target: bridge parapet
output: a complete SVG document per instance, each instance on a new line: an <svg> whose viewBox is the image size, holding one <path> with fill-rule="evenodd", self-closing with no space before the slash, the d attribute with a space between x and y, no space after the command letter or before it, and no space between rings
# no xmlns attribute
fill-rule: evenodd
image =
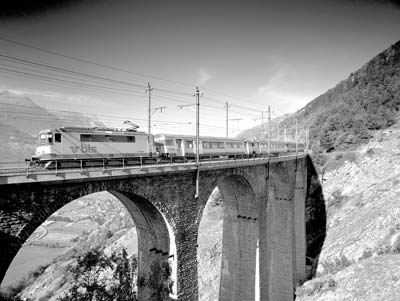
<svg viewBox="0 0 400 301"><path fill-rule="evenodd" d="M52 181L58 181L82 179L97 178L124 177L129 176L152 175L197 170L197 165L193 162L185 163L153 164L138 166L113 167L101 168L68 169L52 170L34 169L36 168L0 169L0 185L24 183L28 182L32 183ZM296 157L300 159L305 157L307 154L301 154L297 156L291 155L267 158L263 157L242 159L203 161L199 163L200 170L219 169L257 165L292 160Z"/></svg>

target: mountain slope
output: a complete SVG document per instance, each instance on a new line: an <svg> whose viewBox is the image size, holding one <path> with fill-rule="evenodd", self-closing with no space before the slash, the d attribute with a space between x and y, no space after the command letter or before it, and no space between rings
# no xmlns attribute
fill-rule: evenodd
<svg viewBox="0 0 400 301"><path fill-rule="evenodd" d="M280 122L279 136L283 138L284 125L286 125L289 137L294 138L296 119L299 121L300 139L304 139L305 133L304 129L309 127L311 141L314 146L322 151L338 149L348 149L366 142L371 138L374 131L386 128L394 124L396 115L400 108L400 40L372 59L358 70L350 74L348 78L340 82L333 88L313 100L300 110L293 114L284 117L280 120L275 120L272 127L275 134L278 122ZM260 127L255 127L248 138L254 134L259 139ZM238 136L243 137L244 132Z"/></svg>
<svg viewBox="0 0 400 301"><path fill-rule="evenodd" d="M374 137L368 144L353 151L333 155L322 178L327 211L327 235L319 259L318 272L321 276L306 283L296 291L299 300L399 300L400 296L398 288L400 284L400 275L397 267L400 263L400 205L398 199L400 192L400 142L398 138L400 134L400 124L376 132Z"/></svg>
<svg viewBox="0 0 400 301"><path fill-rule="evenodd" d="M28 97L15 94L5 90L0 92L0 140L3 146L0 150L0 162L20 162L34 154L35 138L39 131L44 129L57 128L64 126L70 126L91 127L93 126L106 127L105 124L98 120L95 120L77 112L56 111L54 110L51 111L36 104Z"/></svg>

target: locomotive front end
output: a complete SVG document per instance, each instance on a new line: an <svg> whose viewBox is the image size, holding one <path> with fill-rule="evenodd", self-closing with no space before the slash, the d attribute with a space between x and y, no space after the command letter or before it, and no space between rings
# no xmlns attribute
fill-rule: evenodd
<svg viewBox="0 0 400 301"><path fill-rule="evenodd" d="M57 145L55 142L61 142L61 134L56 132L55 130L43 130L38 133L36 144L36 149L35 154L31 158L31 165L38 166L43 165L44 162L48 162L52 159L54 159L59 150L57 150Z"/></svg>

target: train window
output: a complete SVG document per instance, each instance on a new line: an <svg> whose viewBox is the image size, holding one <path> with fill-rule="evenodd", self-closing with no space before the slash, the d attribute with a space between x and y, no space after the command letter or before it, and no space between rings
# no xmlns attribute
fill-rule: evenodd
<svg viewBox="0 0 400 301"><path fill-rule="evenodd" d="M192 149L193 149L193 141L185 141L185 148Z"/></svg>
<svg viewBox="0 0 400 301"><path fill-rule="evenodd" d="M203 148L206 149L210 148L210 143L208 142L202 142Z"/></svg>
<svg viewBox="0 0 400 301"><path fill-rule="evenodd" d="M166 139L165 141L165 145L168 146L173 146L174 144L173 140L169 139Z"/></svg>
<svg viewBox="0 0 400 301"><path fill-rule="evenodd" d="M135 141L135 136L127 136L126 139L127 137L127 142L130 143L134 143Z"/></svg>
<svg viewBox="0 0 400 301"><path fill-rule="evenodd" d="M219 149L224 149L225 147L225 146L224 142L219 142L218 141L217 146Z"/></svg>
<svg viewBox="0 0 400 301"><path fill-rule="evenodd" d="M211 143L211 148L214 149L218 148L217 147L217 142L211 142L210 145Z"/></svg>
<svg viewBox="0 0 400 301"><path fill-rule="evenodd" d="M47 134L40 134L38 138L39 145L40 144L45 144L46 142Z"/></svg>
<svg viewBox="0 0 400 301"><path fill-rule="evenodd" d="M127 138L124 136L108 136L110 137L105 136L107 137L107 141L114 142L122 143L126 143L127 142Z"/></svg>
<svg viewBox="0 0 400 301"><path fill-rule="evenodd" d="M61 133L55 133L54 136L55 142L61 143Z"/></svg>
<svg viewBox="0 0 400 301"><path fill-rule="evenodd" d="M92 135L91 139L92 139L93 142L105 142L105 136L103 135Z"/></svg>
<svg viewBox="0 0 400 301"><path fill-rule="evenodd" d="M232 148L232 143L230 142L226 142L226 148Z"/></svg>
<svg viewBox="0 0 400 301"><path fill-rule="evenodd" d="M48 138L48 143L51 144L53 143L53 136L50 132L47 136Z"/></svg>
<svg viewBox="0 0 400 301"><path fill-rule="evenodd" d="M82 134L81 133L80 138L81 142L92 142L92 135Z"/></svg>

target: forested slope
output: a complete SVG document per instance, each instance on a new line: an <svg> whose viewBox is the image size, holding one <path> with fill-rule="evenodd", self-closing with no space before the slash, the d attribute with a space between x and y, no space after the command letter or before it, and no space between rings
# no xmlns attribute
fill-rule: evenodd
<svg viewBox="0 0 400 301"><path fill-rule="evenodd" d="M400 108L400 40L373 58L358 70L350 74L347 78L340 82L336 86L313 100L304 107L295 113L273 121L272 139L276 137L277 122L280 122L279 136L283 138L284 125L286 125L289 138L294 138L296 119L298 119L301 138L303 140L306 127L310 129L310 138L315 151L322 151L341 150L353 148L360 144L365 143L373 136L374 131L387 128L395 123L397 114ZM253 138L260 138L260 131L257 127L238 135L242 137Z"/></svg>

